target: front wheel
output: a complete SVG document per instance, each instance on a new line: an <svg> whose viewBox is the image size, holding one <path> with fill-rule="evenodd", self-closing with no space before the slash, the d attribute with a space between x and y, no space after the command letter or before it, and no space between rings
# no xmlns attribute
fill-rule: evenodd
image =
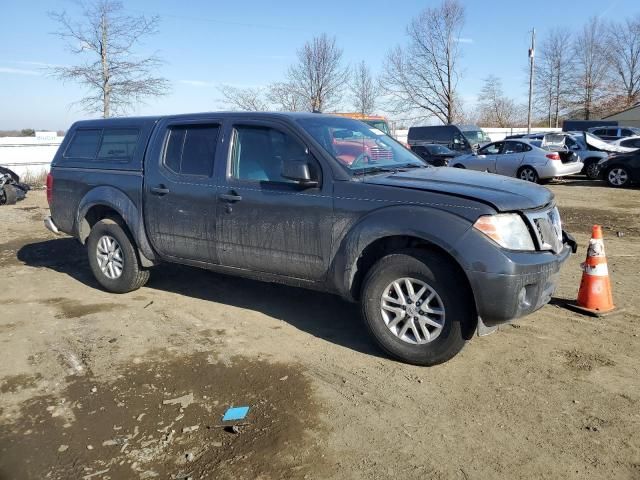
<svg viewBox="0 0 640 480"><path fill-rule="evenodd" d="M520 168L517 173L517 177L522 180L527 181L534 183L539 183L539 177L535 169L529 166L525 166Z"/></svg>
<svg viewBox="0 0 640 480"><path fill-rule="evenodd" d="M620 166L616 166L611 168L607 171L606 178L607 183L611 186L617 188L623 187L627 186L630 182L630 177L629 173L625 167Z"/></svg>
<svg viewBox="0 0 640 480"><path fill-rule="evenodd" d="M445 362L455 356L465 345L464 328L474 320L474 310L472 300L449 262L435 253L416 250L408 250L386 256L377 262L366 275L362 292L362 309L366 325L378 344L393 357L412 364L429 366Z"/></svg>
<svg viewBox="0 0 640 480"><path fill-rule="evenodd" d="M599 178L600 174L600 170L598 166L598 162L596 161L591 161L586 165L585 170L586 177L592 180L596 180Z"/></svg>
<svg viewBox="0 0 640 480"><path fill-rule="evenodd" d="M91 269L97 281L108 291L116 293L126 293L142 287L147 281L149 277L149 271L141 267L134 243L125 227L115 220L107 217L94 224L87 241L88 256Z"/></svg>

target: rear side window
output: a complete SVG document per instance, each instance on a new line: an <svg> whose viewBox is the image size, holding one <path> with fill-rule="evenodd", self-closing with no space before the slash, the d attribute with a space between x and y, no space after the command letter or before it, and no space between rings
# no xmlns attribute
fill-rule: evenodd
<svg viewBox="0 0 640 480"><path fill-rule="evenodd" d="M170 129L167 138L163 162L166 167L177 174L199 176L212 176L217 141L219 132L219 125L193 125L191 126L177 126Z"/></svg>
<svg viewBox="0 0 640 480"><path fill-rule="evenodd" d="M135 129L105 129L103 133L100 149L98 155L98 159L103 160L115 159L120 160L128 160L133 157L138 140L139 131Z"/></svg>
<svg viewBox="0 0 640 480"><path fill-rule="evenodd" d="M640 139L631 139L621 142L621 146L625 147L640 148Z"/></svg>
<svg viewBox="0 0 640 480"><path fill-rule="evenodd" d="M134 154L138 142L139 130L132 128L107 128L103 129L82 129L75 132L71 141L64 154L64 158L71 158L104 161L108 162L112 161L125 162L131 160Z"/></svg>
<svg viewBox="0 0 640 480"><path fill-rule="evenodd" d="M96 155L102 134L102 129L93 129L91 130L77 130L65 152L64 156L67 158L75 158L94 159Z"/></svg>

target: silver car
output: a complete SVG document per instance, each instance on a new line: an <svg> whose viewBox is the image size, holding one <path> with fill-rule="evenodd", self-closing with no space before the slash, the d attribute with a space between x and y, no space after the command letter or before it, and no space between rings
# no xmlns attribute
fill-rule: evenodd
<svg viewBox="0 0 640 480"><path fill-rule="evenodd" d="M543 183L555 177L577 174L582 170L583 164L573 152L561 152L551 151L531 144L528 140L519 139L494 142L481 148L475 153L457 157L449 163L454 167L471 169L509 176L532 182Z"/></svg>

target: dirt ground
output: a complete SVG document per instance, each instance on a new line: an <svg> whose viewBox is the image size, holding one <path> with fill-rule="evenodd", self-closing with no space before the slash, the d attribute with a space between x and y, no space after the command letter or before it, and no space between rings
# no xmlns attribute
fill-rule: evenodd
<svg viewBox="0 0 640 480"><path fill-rule="evenodd" d="M313 479L491 479L495 478L640 479L640 227L640 189L616 190L577 178L552 185L567 229L576 235L581 247L564 267L557 299L575 299L591 225L599 221L603 226L615 301L624 311L603 319L580 316L555 304L483 338L474 338L456 358L441 366L425 369L389 360L368 338L355 305L325 294L235 278L172 264L156 268L146 288L122 296L100 291L91 275L83 248L72 239L48 234L41 222L48 212L43 191L30 192L26 201L0 210L0 479L185 479L189 478L252 479L308 478ZM220 421L229 406L250 406L249 414L234 431Z"/></svg>

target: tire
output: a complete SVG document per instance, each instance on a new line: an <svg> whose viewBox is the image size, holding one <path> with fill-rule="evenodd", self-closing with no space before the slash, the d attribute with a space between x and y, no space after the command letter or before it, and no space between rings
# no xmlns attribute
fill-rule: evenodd
<svg viewBox="0 0 640 480"><path fill-rule="evenodd" d="M18 194L17 190L14 186L9 184L5 184L3 188L4 192L4 204L9 205L17 204L16 203L18 199Z"/></svg>
<svg viewBox="0 0 640 480"><path fill-rule="evenodd" d="M523 166L518 169L517 174L518 179L534 183L538 183L540 180L536 170L530 166Z"/></svg>
<svg viewBox="0 0 640 480"><path fill-rule="evenodd" d="M596 160L590 160L592 161L587 161L587 162L584 167L584 170L586 177L592 180L596 180L600 178L600 172L598 166L598 161Z"/></svg>
<svg viewBox="0 0 640 480"><path fill-rule="evenodd" d="M105 218L96 223L91 230L87 243L87 248L90 266L95 278L102 287L108 291L115 293L126 293L140 288L149 280L150 271L141 267L135 245L126 227L119 221L109 218Z"/></svg>
<svg viewBox="0 0 640 480"><path fill-rule="evenodd" d="M623 166L614 166L606 170L605 179L608 185L615 188L620 188L628 186L630 183L630 176L629 172L627 168Z"/></svg>
<svg viewBox="0 0 640 480"><path fill-rule="evenodd" d="M453 167L453 168L466 169L466 167L461 164L455 164Z"/></svg>
<svg viewBox="0 0 640 480"><path fill-rule="evenodd" d="M369 331L382 349L395 358L414 365L430 366L442 363L452 358L462 349L466 342L464 333L474 318L473 299L460 287L462 280L446 259L435 253L416 250L406 250L383 257L368 272L363 283L361 299L361 305L364 319ZM442 327L439 329L430 324L424 327L434 329L430 332L431 340L427 338L420 326L420 322L424 317L411 317L420 319L413 327L405 328L410 314L418 314L424 306L405 298L406 306L396 313L387 311L383 306L395 308L399 296L393 284L397 279L403 279L399 284L403 292L407 292L406 279L414 280L413 288L416 295L425 284L427 289L420 299L425 300L435 291L435 296L427 305L431 310L442 309L442 315L433 314L429 317ZM394 297L394 303L384 299ZM399 316L404 319L394 324Z"/></svg>

